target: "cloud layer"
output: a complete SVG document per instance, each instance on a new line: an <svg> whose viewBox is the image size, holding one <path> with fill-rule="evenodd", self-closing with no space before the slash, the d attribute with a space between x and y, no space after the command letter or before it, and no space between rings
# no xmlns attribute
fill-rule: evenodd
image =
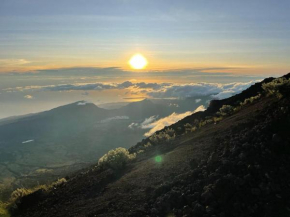
<svg viewBox="0 0 290 217"><path fill-rule="evenodd" d="M8 92L23 91L33 91L37 90L46 91L100 91L116 89L120 90L123 89L129 90L126 92L134 95L146 95L151 98L177 98L196 97L203 96L212 95L213 98L222 99L236 94L241 92L258 81L242 82L237 82L225 84L215 83L204 83L206 82L198 83L183 84L163 83L146 83L144 82L134 83L130 81L126 81L121 83L86 83L64 84L57 85L37 86L28 86L12 88L7 88L3 90Z"/></svg>
<svg viewBox="0 0 290 217"><path fill-rule="evenodd" d="M150 136L156 132L157 131L162 129L167 126L169 126L190 115L197 112L206 110L204 106L200 106L194 111L188 111L184 113L179 114L175 113L173 113L170 115L164 118L162 118L156 121L146 124L143 123L147 120L145 120L141 125L143 129L151 129L143 135L147 137Z"/></svg>
<svg viewBox="0 0 290 217"><path fill-rule="evenodd" d="M29 99L33 99L33 96L29 95L25 95L24 98Z"/></svg>
<svg viewBox="0 0 290 217"><path fill-rule="evenodd" d="M143 135L147 137L150 136L156 132L157 131L162 129L167 126L169 126L190 115L197 112L206 110L204 109L206 108L202 105L197 108L197 109L193 111L189 111L179 114L175 113L175 112L168 116L160 119L158 121L158 116L152 116L148 118L147 118L141 123L131 123L128 127L131 129L151 129Z"/></svg>

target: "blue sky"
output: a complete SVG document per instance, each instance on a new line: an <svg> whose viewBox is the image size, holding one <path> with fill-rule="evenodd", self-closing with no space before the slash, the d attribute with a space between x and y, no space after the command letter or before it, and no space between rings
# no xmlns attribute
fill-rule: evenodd
<svg viewBox="0 0 290 217"><path fill-rule="evenodd" d="M171 83L171 86L197 83L201 82L222 84L236 82L246 83L270 76L280 76L290 71L290 1L286 0L224 0L220 1L214 0L105 0L0 0L0 109L1 117L39 111L78 100L86 99L96 103L113 102L136 96L136 90L132 87L128 89L92 90L81 90L51 91L46 86L69 85L107 83L116 85L126 81L152 83ZM141 72L132 70L127 63L135 53L141 53L146 57L149 63L147 68ZM137 93L149 98L154 95ZM33 85L35 88L25 88Z"/></svg>
<svg viewBox="0 0 290 217"><path fill-rule="evenodd" d="M149 60L149 69L212 67L239 67L238 72L246 74L252 73L257 74L282 74L289 68L288 57L290 53L290 16L288 12L290 8L290 2L285 0L276 1L264 0L244 1L226 0L222 1L204 0L176 1L169 0L165 1L151 0L146 1L134 0L111 0L107 1L75 0L46 1L42 0L2 0L0 4L0 61L2 60L1 72L14 71L22 71L53 68L88 66L108 67L113 66L126 68L128 58L136 52L143 52Z"/></svg>

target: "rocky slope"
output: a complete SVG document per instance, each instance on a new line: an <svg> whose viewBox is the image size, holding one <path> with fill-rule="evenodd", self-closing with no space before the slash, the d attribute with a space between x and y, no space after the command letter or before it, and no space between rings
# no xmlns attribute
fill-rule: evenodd
<svg viewBox="0 0 290 217"><path fill-rule="evenodd" d="M262 83L258 83L242 93L238 95L222 101L214 101L207 111L198 113L186 118L172 126L177 135L175 139L162 142L147 149L123 170L115 171L110 169L90 168L70 177L67 182L48 193L41 190L22 198L17 208L13 210L13 216L34 217L59 217L70 216L75 217L136 216L175 216L220 217L271 217L275 216L284 217L290 216L290 113L290 94L286 92L283 98L278 98L274 96L266 96L261 87ZM244 106L232 114L225 116L221 121L206 124L193 132L184 133L183 126L187 123L192 123L196 120L203 120L209 116L213 116L224 104L236 106L247 98L255 96L259 93L263 95L257 100ZM151 139L146 139L129 150L134 152ZM263 82L269 82L274 79L270 78Z"/></svg>

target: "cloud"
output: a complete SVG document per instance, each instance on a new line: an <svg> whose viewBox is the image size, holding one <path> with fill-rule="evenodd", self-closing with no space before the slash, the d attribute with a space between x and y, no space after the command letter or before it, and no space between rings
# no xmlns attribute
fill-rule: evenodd
<svg viewBox="0 0 290 217"><path fill-rule="evenodd" d="M244 90L248 88L252 85L259 81L251 81L249 82L242 83L240 82L232 83L223 85L223 90L220 92L211 96L214 98L217 99L224 99L232 96L242 92Z"/></svg>
<svg viewBox="0 0 290 217"><path fill-rule="evenodd" d="M34 97L30 95L25 95L24 98L29 99L33 99Z"/></svg>
<svg viewBox="0 0 290 217"><path fill-rule="evenodd" d="M131 123L128 127L128 128L133 129L139 128L140 125L137 123Z"/></svg>
<svg viewBox="0 0 290 217"><path fill-rule="evenodd" d="M23 141L22 144L24 144L34 142L34 139L30 139L32 140Z"/></svg>
<svg viewBox="0 0 290 217"><path fill-rule="evenodd" d="M256 81L244 82L245 83L240 82L236 82L227 84L213 83L207 83L203 82L201 83L181 84L176 85L166 86L161 89L154 91L147 92L147 96L148 95L154 98L180 98L193 97L206 96L210 95L214 98L219 99L223 99L234 95L239 93L248 88L260 80ZM198 99L196 102L199 103Z"/></svg>
<svg viewBox="0 0 290 217"><path fill-rule="evenodd" d="M130 81L126 81L121 83L104 83L106 82L86 83L62 84L57 85L35 86L28 86L12 88L7 88L2 90L9 92L24 91L30 90L55 91L86 91L81 95L88 95L88 91L93 91L116 90L120 90L127 89L127 94L143 96L146 95L151 98L177 98L196 97L207 96L211 95L214 99L221 99L229 97L239 93L246 89L258 81L257 81L243 82L235 82L226 84L216 83L205 83L205 82L185 84L161 83L146 83L144 82L134 83Z"/></svg>
<svg viewBox="0 0 290 217"><path fill-rule="evenodd" d="M156 132L157 131L162 129L167 126L169 126L190 115L197 112L206 110L204 106L200 106L194 111L188 111L184 113L179 114L175 113L173 113L170 115L164 118L162 118L154 122L150 123L146 124L148 125L143 125L142 129L151 129L143 135L147 137L150 136Z"/></svg>
<svg viewBox="0 0 290 217"><path fill-rule="evenodd" d="M178 108L180 106L176 103L171 103L170 102L169 107L174 107Z"/></svg>
<svg viewBox="0 0 290 217"><path fill-rule="evenodd" d="M204 96L213 94L217 94L223 90L223 88L222 84L210 83L194 83L190 84L183 84L173 85L165 87L162 89L157 91L153 91L147 94L150 96L154 98L180 98L191 97Z"/></svg>
<svg viewBox="0 0 290 217"><path fill-rule="evenodd" d="M105 123L115 120L126 120L131 119L127 116L114 116L116 117L111 117L100 121L100 123Z"/></svg>
<svg viewBox="0 0 290 217"><path fill-rule="evenodd" d="M146 129L146 127L144 127L151 123L157 120L155 119L158 119L158 115L154 115L156 116L152 116L150 117L145 119L141 124L141 128Z"/></svg>
<svg viewBox="0 0 290 217"><path fill-rule="evenodd" d="M76 104L79 106L83 106L88 104L92 104L92 102L86 101L81 101Z"/></svg>
<svg viewBox="0 0 290 217"><path fill-rule="evenodd" d="M147 127L146 126L155 121L158 119L158 115L153 115L155 116L152 116L148 118L147 118L141 123L131 123L128 127L131 129L141 128L142 129L147 129Z"/></svg>
<svg viewBox="0 0 290 217"><path fill-rule="evenodd" d="M160 81L165 79L173 81L198 82L219 82L248 81L251 79L262 79L266 77L259 76L239 75L235 73L230 73L230 71L235 71L243 68L239 67L222 67L200 68L191 68L159 70L147 70L140 72L136 73L132 71L126 70L119 67L73 67L71 68L47 69L40 70L20 71L20 72L15 69L11 71L3 70L0 74L8 74L14 76L20 75L23 76L32 76L53 77L55 78L64 77L68 78L75 77L79 80L100 78L103 80L109 81L113 79L120 78L125 79L130 82L144 81L143 79L148 77L153 78ZM2 60L2 62L10 62L11 65L27 64L30 61L23 59L12 61Z"/></svg>
<svg viewBox="0 0 290 217"><path fill-rule="evenodd" d="M23 65L31 63L31 62L25 59L0 59L0 63L1 67L13 66L18 65Z"/></svg>
<svg viewBox="0 0 290 217"><path fill-rule="evenodd" d="M196 99L195 102L197 103L201 102L201 99Z"/></svg>

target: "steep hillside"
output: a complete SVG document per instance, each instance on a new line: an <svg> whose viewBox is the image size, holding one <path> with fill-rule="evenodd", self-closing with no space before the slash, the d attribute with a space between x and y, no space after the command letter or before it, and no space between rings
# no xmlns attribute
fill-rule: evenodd
<svg viewBox="0 0 290 217"><path fill-rule="evenodd" d="M93 167L70 177L67 183L60 185L49 191L40 190L19 200L13 210L13 216L32 217L62 217L66 216L77 217L150 216L159 216L248 217L271 217L275 216L284 217L290 217L290 187L289 183L290 165L290 90L289 80L282 92L273 91L265 91L260 82L237 96L212 103L207 111L194 114L144 140L130 149L130 153L138 153L136 158L123 169L117 170L107 168ZM263 82L269 82L274 79L269 79ZM275 90L277 85L273 82Z"/></svg>
<svg viewBox="0 0 290 217"><path fill-rule="evenodd" d="M39 183L43 184L64 176L72 172L88 166L99 158L111 149L121 146L127 148L132 146L142 139L144 134L148 129L137 128L132 129L127 126L133 123L141 123L147 118L154 116L164 117L178 110L176 107L171 107L154 103L149 100L144 100L138 102L130 103L122 108L110 110L100 108L94 104L85 101L81 101L55 108L44 112L0 120L0 201L7 199L11 192L20 187L31 187ZM193 100L192 109L198 106Z"/></svg>

